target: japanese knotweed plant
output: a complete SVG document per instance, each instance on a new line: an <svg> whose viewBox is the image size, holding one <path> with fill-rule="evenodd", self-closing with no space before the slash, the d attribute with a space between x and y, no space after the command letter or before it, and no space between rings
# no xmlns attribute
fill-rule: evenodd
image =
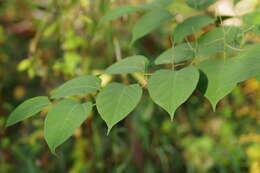
<svg viewBox="0 0 260 173"><path fill-rule="evenodd" d="M115 82L109 84L102 88L101 85L101 79L97 76L87 75L81 76L66 82L51 92L49 97L43 96L32 98L24 102L15 109L11 114L7 122L6 126L10 126L34 115L38 113L47 107L49 108L44 124L44 136L51 152L55 154L55 149L71 136L74 132L84 121L88 116L95 105L101 117L106 123L108 128L107 133L109 133L113 126L126 117L138 104L142 96L143 89L148 89L151 99L168 113L173 120L176 109L182 105L193 93L197 89L208 99L214 111L218 102L235 88L237 84L260 74L260 44L249 43L246 39L245 34L249 31L248 26L235 27L233 26L224 26L218 23L215 18L209 15L196 15L188 18L177 24L172 34L172 47L164 51L154 62L150 62L149 59L142 55L135 55L124 58L107 68L103 74L116 75L138 73L146 77L147 81L147 85L140 85L137 83L127 85ZM99 26L102 26L117 18L136 12L142 11L144 14L136 23L133 27L131 45L144 36L150 33L166 22L174 22L175 15L164 8L173 2L170 0L159 0L152 3L138 6L122 6L107 13L99 22ZM187 0L188 5L198 10L205 9L214 2L214 0L200 1ZM79 95L89 95L90 93L95 99L95 103L90 101L83 103L70 98ZM161 69L154 71L151 70L151 66L166 67L165 64L170 64L170 68ZM198 37L193 43L187 40L188 36L194 34ZM204 28L210 25L212 29L206 32Z"/></svg>

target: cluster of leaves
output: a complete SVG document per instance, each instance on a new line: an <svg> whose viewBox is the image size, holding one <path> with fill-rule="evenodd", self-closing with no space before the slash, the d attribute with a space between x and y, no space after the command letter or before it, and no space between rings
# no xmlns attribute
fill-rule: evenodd
<svg viewBox="0 0 260 173"><path fill-rule="evenodd" d="M164 52L153 62L149 61L146 57L139 55L130 56L120 60L106 69L104 74L115 75L119 75L133 73L139 73L144 76L149 76L146 86L141 87L138 83L129 85L116 82L111 83L103 88L101 86L102 81L98 76L84 75L68 81L50 93L50 98L43 96L33 98L26 101L20 105L13 111L8 120L6 126L10 126L38 113L47 107L49 111L46 117L44 125L44 135L48 145L55 155L55 149L70 137L74 132L84 121L92 110L95 105L101 117L107 123L109 133L113 126L126 117L138 104L142 96L143 88L148 88L151 99L158 105L168 112L172 120L173 119L176 109L188 100L188 99L197 88L211 103L214 111L218 102L235 88L237 84L250 78L257 76L260 72L260 44L245 44L245 35L248 28L227 26L218 26L209 31L199 35L195 42L190 42L186 39L189 35L198 33L202 31L204 27L216 24L216 19L208 15L199 15L190 17L177 25L172 34L173 46ZM170 0L164 0L138 6L122 6L107 13L100 21L99 25L102 26L114 19L139 11L144 11L145 13L136 23L133 29L132 45L139 39L152 32L166 22L173 19L174 15L163 8L173 2ZM94 104L90 101L82 103L67 97L82 95L91 95L95 97L96 103ZM187 4L192 7L200 10L207 7L215 1L199 1L195 4L191 1L187 0ZM164 65L169 63L172 69L166 69L152 70L154 66Z"/></svg>

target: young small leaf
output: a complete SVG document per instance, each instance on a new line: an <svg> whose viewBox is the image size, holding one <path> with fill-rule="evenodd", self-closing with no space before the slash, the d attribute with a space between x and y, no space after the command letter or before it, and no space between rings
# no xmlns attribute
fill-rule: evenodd
<svg viewBox="0 0 260 173"><path fill-rule="evenodd" d="M192 66L189 66L178 71L166 70L159 70L154 73L148 81L148 90L153 101L167 111L170 115L171 119L173 119L176 109L188 99L196 88L199 78L199 74L198 69Z"/></svg>
<svg viewBox="0 0 260 173"><path fill-rule="evenodd" d="M172 63L180 63L180 62L188 60L194 58L194 52L191 47L188 44L184 43L186 44L181 44L166 50L166 51L161 54L155 61L155 63L156 65Z"/></svg>
<svg viewBox="0 0 260 173"><path fill-rule="evenodd" d="M101 91L98 95L96 101L97 109L102 118L106 123L108 127L107 135L110 131L113 126L120 121L126 117L137 105L141 98L142 94L142 88L137 84L127 86L117 83L111 83L101 90Z"/></svg>
<svg viewBox="0 0 260 173"><path fill-rule="evenodd" d="M6 126L7 127L17 123L38 113L45 107L51 103L48 98L49 97L42 96L38 96L40 97L35 97L28 100L27 100L21 104L12 112L7 121Z"/></svg>
<svg viewBox="0 0 260 173"><path fill-rule="evenodd" d="M169 20L173 17L173 15L167 11L163 10L154 10L146 14L139 19L135 25L133 29L133 35L131 43L132 44L137 40L148 34L160 26L160 25Z"/></svg>
<svg viewBox="0 0 260 173"><path fill-rule="evenodd" d="M190 7L198 10L202 10L205 9L217 1L215 0L186 0L186 2Z"/></svg>
<svg viewBox="0 0 260 173"><path fill-rule="evenodd" d="M132 6L131 6L126 5L122 6L112 10L105 14L106 15L102 17L99 23L99 25L102 25L111 21L115 19L123 16L128 15L137 11L141 9L141 8L136 7Z"/></svg>
<svg viewBox="0 0 260 173"><path fill-rule="evenodd" d="M210 17L207 15L201 15L197 16L193 16L189 18L188 18L181 23L177 25L173 33L173 40L178 43L184 40L185 38L186 37L191 34L198 31L204 27L212 23L214 23L214 19Z"/></svg>
<svg viewBox="0 0 260 173"><path fill-rule="evenodd" d="M55 99L60 98L67 96L71 96L84 94L88 94L96 91L101 88L100 87L101 81L98 77L89 75L84 75L68 81L56 89L51 92L51 98Z"/></svg>
<svg viewBox="0 0 260 173"><path fill-rule="evenodd" d="M69 99L65 99L60 102L54 105L53 107L48 113L44 123L44 136L47 143L52 153L55 154L55 149L69 138L74 132L77 128L79 128L84 121L87 117L87 115L91 112L92 108L92 104L93 103L89 102L85 104L81 104L73 100Z"/></svg>
<svg viewBox="0 0 260 173"><path fill-rule="evenodd" d="M124 74L136 72L146 72L149 62L147 58L143 56L137 55L129 57L128 57L121 60L112 65L106 69L105 74Z"/></svg>

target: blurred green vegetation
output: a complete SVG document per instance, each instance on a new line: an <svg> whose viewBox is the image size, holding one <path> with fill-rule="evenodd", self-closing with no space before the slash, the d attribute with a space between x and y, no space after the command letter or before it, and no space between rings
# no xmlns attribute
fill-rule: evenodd
<svg viewBox="0 0 260 173"><path fill-rule="evenodd" d="M62 172L76 173L93 172L133 173L137 172L154 173L185 173L260 173L260 84L255 78L243 83L234 90L231 95L222 100L216 112L212 112L210 105L199 93L195 93L196 97L191 97L178 111L173 122L171 122L168 115L150 100L146 91L142 100L134 112L112 130L109 136L106 136L106 126L95 110L80 129L76 132L73 137L59 148L60 158L55 157L51 154L43 138L43 113L7 129L4 128L5 121L12 110L25 99L38 95L44 95L64 81L83 74L99 74L108 66L114 62L116 57L120 56L124 57L135 54L142 54L153 59L170 46L170 36L175 25L169 23L156 32L138 41L134 47L129 46L132 27L139 15L135 14L114 21L109 25L98 27L97 24L100 18L110 9L125 4L135 5L147 2L143 0L21 0L0 1L0 173L8 173L17 172L21 173ZM188 7L183 0L175 0L171 7L167 7L171 12L183 14L177 17L181 18L201 13ZM258 24L254 29L255 33L248 36L251 42L260 42L259 8L244 17L248 24ZM105 82L112 80L111 76L101 75ZM248 3L255 3L255 9L259 3L248 1Z"/></svg>

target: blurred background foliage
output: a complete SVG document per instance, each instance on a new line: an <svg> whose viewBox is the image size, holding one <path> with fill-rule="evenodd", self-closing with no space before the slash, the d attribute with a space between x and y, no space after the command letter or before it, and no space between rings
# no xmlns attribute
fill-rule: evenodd
<svg viewBox="0 0 260 173"><path fill-rule="evenodd" d="M140 15L139 13L116 20L110 24L101 27L97 26L98 21L109 9L126 4L136 5L149 1L141 0L0 0L0 173L10 173L14 172L25 173L61 172L76 173L94 172L133 173L137 172L154 173L162 172L169 173L185 173L260 173L260 84L255 78L241 84L229 96L222 100L216 112L212 112L210 104L198 93L179 109L172 123L167 114L157 106L154 105L146 92L141 102L133 113L113 129L109 136L106 136L106 126L95 110L80 129L76 131L73 137L59 148L59 159L52 155L43 139L43 113L7 129L3 127L10 112L20 103L24 100L37 95L46 95L49 91L65 81L79 75L86 74L99 74L119 57L124 57L135 54L144 54L152 60L164 50L170 46L170 37L176 23L168 23L152 34L143 38L133 47L129 46L132 26ZM201 13L216 14L220 16L231 16L224 23L236 25L238 19L243 21L243 25L254 26L251 33L247 35L247 39L252 42L260 42L260 0L221 0L223 7L212 7L203 11L197 11L188 7L184 0L174 0L171 6L167 7L171 12L177 14L176 21L180 21L187 17ZM102 75L103 85L112 80L111 76ZM232 11L239 13L239 17L233 17Z"/></svg>

